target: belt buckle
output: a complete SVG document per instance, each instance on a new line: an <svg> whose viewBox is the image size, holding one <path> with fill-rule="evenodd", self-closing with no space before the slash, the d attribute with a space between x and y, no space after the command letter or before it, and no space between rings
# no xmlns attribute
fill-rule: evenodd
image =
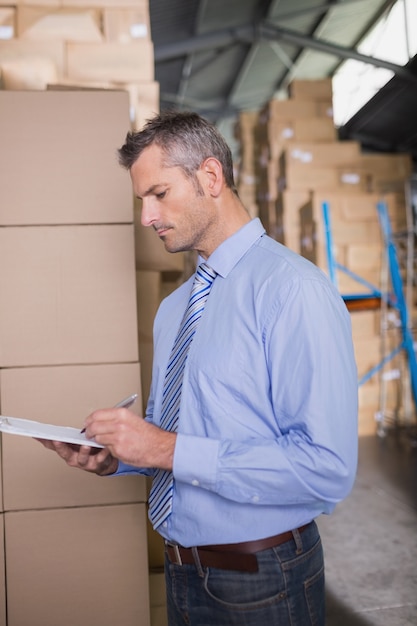
<svg viewBox="0 0 417 626"><path fill-rule="evenodd" d="M168 541L166 541L167 548L168 547L169 547L173 549L175 556L176 561L176 565L182 566L183 564L178 544L175 544Z"/></svg>

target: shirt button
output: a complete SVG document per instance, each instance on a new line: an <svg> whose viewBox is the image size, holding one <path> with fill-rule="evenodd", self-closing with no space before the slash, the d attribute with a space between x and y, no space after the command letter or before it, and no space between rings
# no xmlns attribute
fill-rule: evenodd
<svg viewBox="0 0 417 626"><path fill-rule="evenodd" d="M168 523L165 521L166 522L162 522L164 523L162 524L164 528L167 528L168 527Z"/></svg>
<svg viewBox="0 0 417 626"><path fill-rule="evenodd" d="M258 495L256 495L252 497L252 501L255 503L259 502L260 499Z"/></svg>
<svg viewBox="0 0 417 626"><path fill-rule="evenodd" d="M193 479L195 480L192 480L192 485L195 486L199 486L199 481L197 479Z"/></svg>

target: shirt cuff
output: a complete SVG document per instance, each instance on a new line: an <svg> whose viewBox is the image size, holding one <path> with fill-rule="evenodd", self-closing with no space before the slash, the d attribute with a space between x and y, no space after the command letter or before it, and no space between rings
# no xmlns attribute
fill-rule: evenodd
<svg viewBox="0 0 417 626"><path fill-rule="evenodd" d="M117 469L115 473L108 475L111 476L134 475L151 475L154 471L150 469L145 469L136 467L126 464L119 460Z"/></svg>
<svg viewBox="0 0 417 626"><path fill-rule="evenodd" d="M215 440L196 436L179 433L177 435L174 454L173 469L174 478L178 481L211 490L215 488L217 476L219 442Z"/></svg>

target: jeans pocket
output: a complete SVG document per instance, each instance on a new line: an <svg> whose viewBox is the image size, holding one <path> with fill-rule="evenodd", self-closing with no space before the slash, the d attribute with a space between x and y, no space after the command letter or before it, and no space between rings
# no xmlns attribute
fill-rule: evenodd
<svg viewBox="0 0 417 626"><path fill-rule="evenodd" d="M310 578L305 581L304 584L305 595L311 626L322 626L325 621L325 607L323 599L325 594L324 587L325 589L325 581L324 566L322 566L318 572Z"/></svg>
<svg viewBox="0 0 417 626"><path fill-rule="evenodd" d="M259 608L282 601L286 597L284 580L280 568L274 558L266 565L260 564L258 572L254 573L234 572L208 568L205 575L204 584L205 591L212 599L225 606L244 609Z"/></svg>
<svg viewBox="0 0 417 626"><path fill-rule="evenodd" d="M292 558L286 557L282 564L287 586L288 601L293 619L292 624L299 626L323 626L325 619L325 602L324 583L325 573L321 541L319 537L312 546L304 552Z"/></svg>

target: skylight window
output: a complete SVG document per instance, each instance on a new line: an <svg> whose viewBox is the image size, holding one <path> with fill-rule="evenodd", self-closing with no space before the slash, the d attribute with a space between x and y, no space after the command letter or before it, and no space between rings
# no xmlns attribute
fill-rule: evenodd
<svg viewBox="0 0 417 626"><path fill-rule="evenodd" d="M389 11L371 30L358 47L360 53L394 63L403 66L417 53L417 29L411 27L417 23L417 0L398 0ZM392 71L354 60L346 60L333 78L333 104L335 125L340 126L344 124L382 88L394 76Z"/></svg>

